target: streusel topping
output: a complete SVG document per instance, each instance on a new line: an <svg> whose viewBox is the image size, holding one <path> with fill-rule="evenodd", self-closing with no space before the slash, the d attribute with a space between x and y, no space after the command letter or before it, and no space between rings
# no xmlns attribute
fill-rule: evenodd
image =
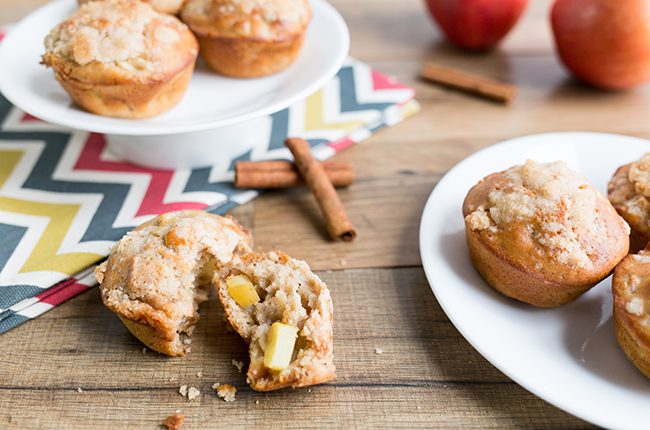
<svg viewBox="0 0 650 430"><path fill-rule="evenodd" d="M188 31L187 27L173 16L158 13L147 4L132 0L107 0L86 3L70 18L57 26L50 32L45 41L46 53L61 57L81 65L86 65L93 62L110 63L129 69L155 69L168 55L174 44L180 40L180 32Z"/></svg>
<svg viewBox="0 0 650 430"><path fill-rule="evenodd" d="M183 9L182 14L183 20L199 27L204 31L206 27L224 37L246 37L266 39L274 39L284 35L302 31L307 24L311 17L311 10L307 0L188 0Z"/></svg>
<svg viewBox="0 0 650 430"><path fill-rule="evenodd" d="M640 194L646 197L650 197L650 153L647 153L639 160L630 164L630 168L628 174L629 181L634 185L635 190Z"/></svg>
<svg viewBox="0 0 650 430"><path fill-rule="evenodd" d="M465 218L472 230L486 230L492 233L508 230L512 223L525 222L531 240L542 246L548 255L560 263L582 268L590 265L592 256L596 253L594 242L606 240L606 223L599 214L597 192L590 186L585 178L569 169L564 162L540 163L529 160L523 165L512 167L505 172L505 180L499 183L488 195L488 205L479 207ZM581 236L589 237L589 240L582 240Z"/></svg>

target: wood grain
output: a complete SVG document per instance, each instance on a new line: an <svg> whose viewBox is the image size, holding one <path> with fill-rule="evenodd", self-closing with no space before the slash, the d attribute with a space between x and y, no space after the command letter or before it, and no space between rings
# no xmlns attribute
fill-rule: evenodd
<svg viewBox="0 0 650 430"><path fill-rule="evenodd" d="M375 134L367 143L349 149L335 158L353 163L359 180L339 194L360 236L351 244L330 242L312 196L304 189L268 193L232 213L255 234L256 245L263 249L279 248L310 263L330 286L335 304L335 357L339 378L331 384L306 390L288 390L263 395L248 390L244 377L230 364L231 358L246 360L246 348L238 337L226 331L218 305L204 307L190 356L171 359L147 352L102 305L95 289L42 316L0 337L0 428L154 428L163 418L180 408L187 417L186 428L305 428L309 427L384 428L440 427L449 428L583 428L591 426L551 406L519 387L483 359L457 332L437 304L422 274L418 249L419 218L426 199L440 177L456 163L477 150L508 138L537 132L572 130L603 131L650 137L648 114L650 87L623 93L604 93L587 88L569 78L555 56L547 19L550 0L535 0L520 23L500 48L486 55L465 55L445 43L429 20L421 0L333 0L352 30L352 55L416 88L423 112L403 123ZM429 60L518 85L519 96L512 106L504 107L421 82L418 71ZM0 23L12 22L44 0L0 0ZM230 405L216 398L210 387L214 382L231 383L239 388L237 400ZM200 387L202 396L190 403L176 392L182 383Z"/></svg>

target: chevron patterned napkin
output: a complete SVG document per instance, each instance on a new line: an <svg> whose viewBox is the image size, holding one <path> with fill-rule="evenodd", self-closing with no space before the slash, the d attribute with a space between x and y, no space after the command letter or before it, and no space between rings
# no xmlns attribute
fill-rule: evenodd
<svg viewBox="0 0 650 430"><path fill-rule="evenodd" d="M169 171L147 169L122 162L106 151L104 136L97 134L70 130L42 122L12 106L0 95L0 334L45 312L95 285L93 271L96 264L106 257L113 243L135 226L160 213L181 209L202 209L221 214L254 198L259 192L236 190L232 184L234 162L247 159L285 159L291 156L282 143L288 134L305 138L310 142L317 158L324 159L370 136L373 132L401 121L419 110L413 90L353 59L349 59L337 75L315 94L273 115L271 134L253 149L222 165L204 168Z"/></svg>

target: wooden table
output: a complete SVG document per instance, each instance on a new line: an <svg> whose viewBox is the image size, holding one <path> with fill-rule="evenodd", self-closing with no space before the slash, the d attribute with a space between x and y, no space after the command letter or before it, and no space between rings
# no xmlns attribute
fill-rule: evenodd
<svg viewBox="0 0 650 430"><path fill-rule="evenodd" d="M101 304L97 288L0 337L0 428L15 428L155 428L161 419L180 408L187 417L186 428L247 426L264 428L343 427L578 428L590 426L528 393L489 364L459 334L437 304L424 277L418 250L418 222L425 200L441 176L457 162L481 148L515 136L548 131L569 130L603 131L650 137L649 105L650 88L620 94L604 93L587 88L569 79L554 56L547 18L550 1L534 0L524 19L500 49L488 55L464 55L445 44L429 20L421 0L335 0L335 4L347 20L352 34L352 55L416 87L423 109L421 114L393 128L380 132L367 143L348 150L337 158L355 163L359 181L341 195L360 236L353 244L328 242L317 208L307 191L272 192L236 210L234 215L253 232L259 248L280 248L292 255L307 260L330 286L335 304L335 354L338 376L335 382L319 387L262 394L251 391L231 363L232 358L246 360L246 347L237 335L228 333L217 305L207 305L196 333L191 354L185 358L171 359L146 351ZM425 84L416 79L419 67L429 59L516 83L520 88L520 98L509 108ZM7 22L16 19L43 0L0 0L0 20ZM210 387L215 382L230 383L238 387L237 400L228 404L217 398ZM191 403L177 393L181 384L199 387L203 395Z"/></svg>

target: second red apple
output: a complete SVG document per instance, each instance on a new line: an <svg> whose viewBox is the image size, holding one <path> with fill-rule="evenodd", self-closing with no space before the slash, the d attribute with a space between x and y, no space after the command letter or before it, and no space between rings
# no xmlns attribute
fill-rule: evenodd
<svg viewBox="0 0 650 430"><path fill-rule="evenodd" d="M509 32L519 19L527 5L528 0L426 0L432 16L442 29L450 41L463 48L473 50L485 50L493 47Z"/></svg>

